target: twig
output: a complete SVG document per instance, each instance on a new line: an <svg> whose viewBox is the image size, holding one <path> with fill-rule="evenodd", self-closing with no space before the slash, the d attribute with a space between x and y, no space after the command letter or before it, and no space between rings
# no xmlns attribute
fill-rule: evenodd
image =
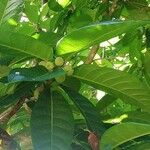
<svg viewBox="0 0 150 150"><path fill-rule="evenodd" d="M112 15L117 7L117 4L118 0L114 0L112 3L112 5L109 11L109 16L113 16Z"/></svg>
<svg viewBox="0 0 150 150"><path fill-rule="evenodd" d="M6 123L15 113L16 115L16 113L22 106L25 101L25 99L27 98L24 97L20 98L20 99L17 103L17 104L12 107L8 108L7 110L0 114L0 124Z"/></svg>
<svg viewBox="0 0 150 150"><path fill-rule="evenodd" d="M92 47L88 56L85 62L85 64L91 64L99 48L99 45L96 45Z"/></svg>

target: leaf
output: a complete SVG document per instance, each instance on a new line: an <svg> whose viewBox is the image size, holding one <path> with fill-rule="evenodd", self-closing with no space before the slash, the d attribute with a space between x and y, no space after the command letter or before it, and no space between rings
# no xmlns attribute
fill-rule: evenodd
<svg viewBox="0 0 150 150"><path fill-rule="evenodd" d="M0 52L14 55L15 53L18 56L20 54L27 56L31 56L43 59L45 60L53 58L52 57L52 49L50 47L43 43L31 37L26 35L22 35L18 33L13 32L9 32L1 30L0 31Z"/></svg>
<svg viewBox="0 0 150 150"><path fill-rule="evenodd" d="M16 88L14 92L15 93L9 94L8 94L0 98L0 109L8 107L13 104L18 100L20 99L20 97L26 96L30 94L32 88L33 90L35 87L35 83L31 82L33 83L25 82L27 83L22 82L24 83L19 84Z"/></svg>
<svg viewBox="0 0 150 150"><path fill-rule="evenodd" d="M68 94L71 99L79 109L84 117L86 121L88 127L91 132L95 132L100 135L102 135L105 129L101 122L99 114L96 109L95 107L88 99L77 92L73 90L72 89L67 87L63 87L63 88L67 94Z"/></svg>
<svg viewBox="0 0 150 150"><path fill-rule="evenodd" d="M123 124L119 124L114 126L110 128L105 132L101 138L100 149L103 150L111 150L116 147L126 142L136 138L142 136L150 134L150 125L146 124L134 123L121 123Z"/></svg>
<svg viewBox="0 0 150 150"><path fill-rule="evenodd" d="M97 44L124 33L128 31L136 28L140 26L148 23L149 22L141 21L110 21L108 22L109 21L105 22L98 23L88 26L83 27L76 30L63 37L58 43L57 46L57 51L56 51L58 55L61 55L73 52L77 52L81 50L85 49L93 45Z"/></svg>
<svg viewBox="0 0 150 150"><path fill-rule="evenodd" d="M150 88L150 66L149 68L150 60L150 52L147 51L145 54L143 65L144 65L144 71L143 69L144 73L143 71L147 84L149 85Z"/></svg>
<svg viewBox="0 0 150 150"><path fill-rule="evenodd" d="M33 109L31 119L31 131L33 144L35 149L38 150L69 150L72 141L73 135L73 118L72 113L69 106L61 94L55 91L52 91L50 95L50 90L45 90L41 95L34 108Z"/></svg>
<svg viewBox="0 0 150 150"><path fill-rule="evenodd" d="M39 9L37 5L33 4L32 5L29 1L25 1L25 13L30 21L36 24L37 22L38 24L38 18L39 20L38 13L38 9Z"/></svg>
<svg viewBox="0 0 150 150"><path fill-rule="evenodd" d="M23 6L23 0L0 0L0 27L2 23L3 23L13 16L19 12L18 10L22 8L21 7Z"/></svg>
<svg viewBox="0 0 150 150"><path fill-rule="evenodd" d="M63 69L59 68L49 72L44 67L40 66L41 67L37 66L39 67L27 68L18 68L11 70L9 75L8 76L8 82L15 83L13 82L29 81L43 81L52 79L56 77L58 77L64 75L65 75L65 73Z"/></svg>
<svg viewBox="0 0 150 150"><path fill-rule="evenodd" d="M127 115L127 118L123 119L123 122L135 122L139 123L150 124L150 113L146 112L141 112L136 111L132 112L129 112L124 115Z"/></svg>
<svg viewBox="0 0 150 150"><path fill-rule="evenodd" d="M116 100L118 98L116 98L111 95L108 94L104 96L97 102L96 107L98 111L102 111L108 107L106 106L108 106Z"/></svg>
<svg viewBox="0 0 150 150"><path fill-rule="evenodd" d="M136 78L133 76L125 72L109 68L103 68L93 65L83 65L81 66L76 68L73 76L88 84L98 89L103 90L108 93L120 98L128 102L139 106L145 111L150 111L150 93L149 89Z"/></svg>
<svg viewBox="0 0 150 150"><path fill-rule="evenodd" d="M78 79L71 76L67 76L69 77L66 77L65 81L61 84L76 91L79 91L81 87L81 83L79 79L78 81Z"/></svg>
<svg viewBox="0 0 150 150"><path fill-rule="evenodd" d="M148 141L144 141L146 142L142 142L135 144L134 144L129 147L128 146L128 150L149 150L150 146L150 142Z"/></svg>

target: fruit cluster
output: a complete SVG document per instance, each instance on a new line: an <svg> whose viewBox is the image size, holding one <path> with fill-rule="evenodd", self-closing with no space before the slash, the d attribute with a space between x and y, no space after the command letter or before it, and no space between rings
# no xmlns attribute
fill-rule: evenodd
<svg viewBox="0 0 150 150"><path fill-rule="evenodd" d="M71 76L73 74L74 70L71 65L66 65L64 59L61 57L57 57L54 62L46 61L42 61L38 64L44 66L46 68L50 71L51 71L56 67L62 67L62 68L66 73L67 76ZM56 77L55 80L59 83L61 83L65 81L65 74L64 76Z"/></svg>

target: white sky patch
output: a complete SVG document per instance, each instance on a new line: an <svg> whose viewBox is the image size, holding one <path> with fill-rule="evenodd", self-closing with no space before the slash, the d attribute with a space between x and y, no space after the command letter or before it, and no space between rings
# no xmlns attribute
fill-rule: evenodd
<svg viewBox="0 0 150 150"><path fill-rule="evenodd" d="M22 16L20 22L29 22L29 20L26 16Z"/></svg>
<svg viewBox="0 0 150 150"><path fill-rule="evenodd" d="M105 94L105 92L98 90L97 91L96 97L99 101Z"/></svg>
<svg viewBox="0 0 150 150"><path fill-rule="evenodd" d="M115 37L107 41L101 43L100 46L101 47L106 47L112 45L116 43L120 40L119 37Z"/></svg>

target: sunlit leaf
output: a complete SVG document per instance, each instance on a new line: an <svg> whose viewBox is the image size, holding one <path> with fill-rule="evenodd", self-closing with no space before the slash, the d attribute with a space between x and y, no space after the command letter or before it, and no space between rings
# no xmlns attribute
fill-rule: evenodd
<svg viewBox="0 0 150 150"><path fill-rule="evenodd" d="M43 43L30 37L31 36L22 35L18 33L9 32L0 30L0 52L14 55L18 55L31 56L39 58L46 60L47 59L51 59L52 57L52 51L51 47L50 47Z"/></svg>
<svg viewBox="0 0 150 150"><path fill-rule="evenodd" d="M73 52L77 52L81 50L85 49L93 45L110 39L111 38L112 38L128 31L129 30L134 29L142 25L149 23L150 22L140 21L123 21L125 22L119 21L110 21L108 22L102 22L94 24L89 26L85 26L74 31L70 33L65 36L58 42L57 47L57 54L60 55L69 53Z"/></svg>
<svg viewBox="0 0 150 150"><path fill-rule="evenodd" d="M138 79L131 75L125 72L117 70L115 70L111 68L102 68L98 66L92 65L83 65L81 66L76 68L74 75L74 77L75 77L88 84L98 89L106 91L106 92L122 99L130 103L137 105L143 109L144 110L149 112L150 110L150 92L146 85L143 85Z"/></svg>
<svg viewBox="0 0 150 150"><path fill-rule="evenodd" d="M2 23L3 23L13 16L17 13L18 13L18 11L23 5L23 0L0 0L0 27Z"/></svg>
<svg viewBox="0 0 150 150"><path fill-rule="evenodd" d="M126 142L136 138L142 136L150 134L150 125L146 124L134 123L121 123L123 124L119 124L112 127L105 132L102 137L100 141L100 149L103 150L111 150L116 147Z"/></svg>

